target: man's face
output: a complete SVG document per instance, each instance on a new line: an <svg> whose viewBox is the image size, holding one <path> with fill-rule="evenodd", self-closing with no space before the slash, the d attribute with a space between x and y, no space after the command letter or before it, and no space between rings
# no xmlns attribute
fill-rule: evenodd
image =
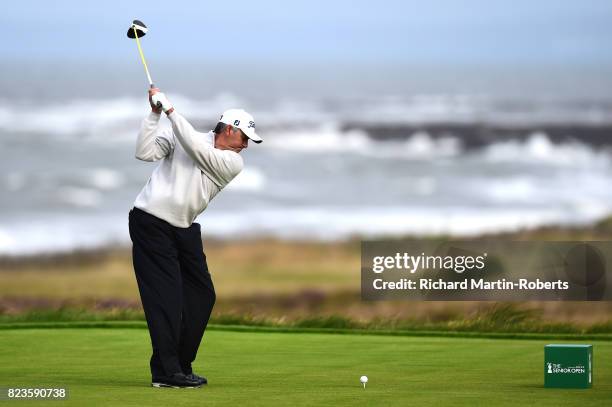
<svg viewBox="0 0 612 407"><path fill-rule="evenodd" d="M231 150L237 153L239 153L244 149L248 147L248 138L241 130L230 125L227 125L223 131L217 138L215 143L215 147L219 149L226 150Z"/></svg>

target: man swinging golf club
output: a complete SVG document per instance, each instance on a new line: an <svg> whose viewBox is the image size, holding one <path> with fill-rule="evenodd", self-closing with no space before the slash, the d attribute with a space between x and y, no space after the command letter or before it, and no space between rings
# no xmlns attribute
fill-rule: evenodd
<svg viewBox="0 0 612 407"><path fill-rule="evenodd" d="M215 301L215 291L208 269L202 244L200 225L193 220L206 209L208 203L243 169L243 160L238 153L248 146L249 139L259 144L262 140L255 132L255 124L252 116L243 110L233 109L224 112L214 130L207 133L199 133L173 107L164 94L155 88L148 90L152 111L142 123L136 145L136 158L145 161L160 161L137 198L129 215L129 230L133 245L133 264L153 347L150 363L153 387L199 387L208 380L193 373L192 366ZM163 109L172 124L172 131L158 132L157 127Z"/></svg>
<svg viewBox="0 0 612 407"><path fill-rule="evenodd" d="M263 140L256 134L254 118L244 110L232 109L224 112L214 130L207 133L199 133L172 106L165 95L154 87L139 40L149 30L140 20L134 20L127 33L127 37L135 39L150 87L149 100L152 111L142 123L136 145L136 158L145 161L160 161L137 198L129 215L129 230L133 245L133 264L153 348L150 364L153 387L199 387L208 380L193 373L192 366L216 299L214 288L204 255L199 224L194 222L195 218L205 210L208 204L243 168L243 161L239 153L248 146L249 139L259 144ZM171 131L158 132L158 124L163 110L173 126Z"/></svg>

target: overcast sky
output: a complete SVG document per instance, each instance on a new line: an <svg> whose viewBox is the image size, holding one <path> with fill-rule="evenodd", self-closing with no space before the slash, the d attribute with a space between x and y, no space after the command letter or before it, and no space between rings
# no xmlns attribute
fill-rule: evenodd
<svg viewBox="0 0 612 407"><path fill-rule="evenodd" d="M221 60L225 64L288 62L362 63L379 62L387 63L544 64L612 64L612 0L439 0L421 1L361 0L235 1L143 1L111 2L58 1L46 2L21 0L4 3L0 15L0 50L3 62L28 59L64 61L121 61L124 57L132 61L135 45L125 37L131 19L139 18L150 27L150 34L142 41L147 57L155 60L171 58L183 61Z"/></svg>

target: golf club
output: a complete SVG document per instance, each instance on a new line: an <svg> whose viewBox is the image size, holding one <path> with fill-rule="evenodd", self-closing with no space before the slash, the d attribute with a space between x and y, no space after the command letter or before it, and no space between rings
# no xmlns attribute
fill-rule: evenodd
<svg viewBox="0 0 612 407"><path fill-rule="evenodd" d="M154 85L150 74L148 68L142 49L140 43L139 38L145 36L148 31L148 29L144 23L139 20L133 20L133 21L127 32L128 38L136 39L138 49L142 62L144 66L150 87L154 89Z"/></svg>

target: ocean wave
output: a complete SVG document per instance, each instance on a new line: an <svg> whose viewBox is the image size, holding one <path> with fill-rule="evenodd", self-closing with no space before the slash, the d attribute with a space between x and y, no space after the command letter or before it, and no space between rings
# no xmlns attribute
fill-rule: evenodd
<svg viewBox="0 0 612 407"><path fill-rule="evenodd" d="M228 239L263 236L285 239L311 239L323 241L339 240L356 237L365 238L375 238L410 235L416 236L447 235L462 237L550 225L577 225L590 223L610 213L612 206L585 202L583 205L565 208L526 208L507 206L492 208L473 208L460 206L441 209L426 207L360 207L356 208L334 207L280 208L251 209L247 207L238 212L211 211L198 219L205 237ZM67 215L6 222L0 225L0 255L19 255L63 251L117 244L130 244L126 221L127 213L119 216L109 215Z"/></svg>
<svg viewBox="0 0 612 407"><path fill-rule="evenodd" d="M343 131L336 125L331 124L317 129L302 129L294 130L286 134L282 132L272 132L269 136L266 146L268 148L304 153L351 153L380 158L430 159L434 158L455 156L461 153L461 140L456 137L446 137L434 139L424 132L417 132L405 139L394 140L383 142L372 140L364 130L353 130Z"/></svg>
<svg viewBox="0 0 612 407"><path fill-rule="evenodd" d="M482 153L485 161L493 163L528 163L561 166L582 167L587 166L591 168L607 168L610 164L610 156L609 151L596 149L579 141L572 141L561 143L553 143L545 132L535 132L523 140L515 139L497 142L485 147Z"/></svg>
<svg viewBox="0 0 612 407"><path fill-rule="evenodd" d="M263 190L266 184L266 177L262 170L254 166L250 166L243 169L230 184L226 187L228 190L247 191L259 191Z"/></svg>
<svg viewBox="0 0 612 407"><path fill-rule="evenodd" d="M62 186L57 189L56 193L58 201L71 206L78 207L86 207L93 208L99 206L102 201L102 194L98 191L94 189L69 186Z"/></svg>
<svg viewBox="0 0 612 407"><path fill-rule="evenodd" d="M48 253L65 252L80 249L94 248L117 244L124 245L130 242L127 227L127 214L122 216L104 215L70 215L66 214L49 217L42 215L32 215L25 219L14 219L0 224L0 255L26 255Z"/></svg>
<svg viewBox="0 0 612 407"><path fill-rule="evenodd" d="M394 138L381 141L374 140L363 130L342 131L336 126L330 125L319 129L301 129L285 134L278 132L271 133L266 141L266 148L311 154L333 153L354 154L378 158L390 158L416 160L456 157L468 151L462 138L458 136L447 135L443 137L434 137L423 131L415 132L403 138ZM485 164L531 164L545 166L572 167L584 167L605 169L610 167L612 158L611 148L594 146L576 140L553 142L545 132L534 132L524 137L493 141L479 149L471 149L471 157L476 161Z"/></svg>
<svg viewBox="0 0 612 407"><path fill-rule="evenodd" d="M502 231L513 231L547 225L585 224L605 216L610 210L610 205L604 206L584 206L564 209L504 207L494 208L478 208L460 207L439 209L418 207L356 208L302 208L244 211L239 214L227 215L220 213L202 219L202 227L205 234L227 238L250 236L271 236L286 239L299 239L336 240L354 237L371 238L408 235L427 236L445 234L456 236L473 236L485 233L494 233Z"/></svg>
<svg viewBox="0 0 612 407"><path fill-rule="evenodd" d="M146 112L146 107L142 102L136 103L134 99L121 98L112 100L74 100L58 105L37 106L33 105L20 105L16 106L6 105L0 106L0 128L8 132L32 132L56 135L68 135L78 133L90 133L96 129L111 126L129 119L141 116Z"/></svg>
<svg viewBox="0 0 612 407"><path fill-rule="evenodd" d="M612 108L609 104L547 100L501 100L479 95L418 95L389 97L321 99L298 99L284 98L255 105L247 100L228 93L221 93L207 99L194 99L170 92L167 94L178 110L194 121L212 124L224 109L235 107L243 107L252 112L258 121L259 128L265 133L275 128L294 129L304 125L309 127L330 124L346 124L361 128L371 125L419 125L441 123L468 124L528 125L539 124L562 124L599 125L612 123ZM74 99L55 104L42 104L38 101L10 104L5 100L0 102L0 129L8 133L20 133L29 132L60 136L91 136L111 130L134 129L148 112L147 98L119 97L112 99Z"/></svg>
<svg viewBox="0 0 612 407"><path fill-rule="evenodd" d="M146 98L135 98L124 97L115 99L77 99L53 105L24 104L12 105L5 103L0 104L0 129L9 133L33 133L60 136L70 139L74 136L83 137L97 137L101 140L119 140L124 138L113 137L113 133L120 132L132 128L131 133L136 132L141 121L150 111ZM197 101L177 95L172 98L177 105L185 115L198 119L205 118L212 122L219 114L222 105L229 104L236 105L242 103L237 99L227 94L222 94L208 101Z"/></svg>
<svg viewBox="0 0 612 407"><path fill-rule="evenodd" d="M86 179L86 183L100 190L104 190L105 191L117 189L123 186L126 182L126 177L118 171L107 168L96 168L92 169L86 170L84 175Z"/></svg>

